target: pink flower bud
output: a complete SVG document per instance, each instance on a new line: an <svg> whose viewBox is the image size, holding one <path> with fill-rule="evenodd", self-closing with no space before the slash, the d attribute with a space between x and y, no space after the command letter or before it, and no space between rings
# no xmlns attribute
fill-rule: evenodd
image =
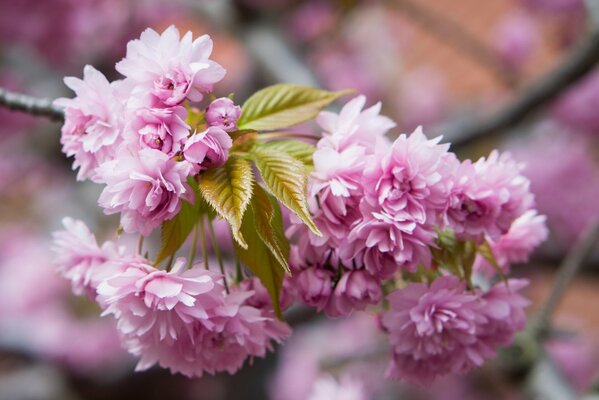
<svg viewBox="0 0 599 400"><path fill-rule="evenodd" d="M217 127L209 127L206 131L196 134L189 138L185 145L183 153L186 160L194 164L198 164L201 170L222 165L227 161L229 149L232 145L232 141L227 132Z"/></svg>
<svg viewBox="0 0 599 400"><path fill-rule="evenodd" d="M233 131L237 129L237 121L241 113L241 108L235 105L231 99L225 97L214 100L208 107L205 116L206 122L211 126L220 128L228 132Z"/></svg>

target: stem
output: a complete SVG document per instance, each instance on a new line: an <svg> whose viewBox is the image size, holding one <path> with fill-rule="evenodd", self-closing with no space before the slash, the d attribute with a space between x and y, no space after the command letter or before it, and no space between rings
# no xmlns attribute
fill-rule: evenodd
<svg viewBox="0 0 599 400"><path fill-rule="evenodd" d="M586 0L585 4L589 21L589 31L586 38L581 41L580 45L573 49L571 53L564 56L561 64L547 74L523 89L520 94L511 102L487 118L468 118L453 125L442 127L444 141L454 144L464 144L486 135L497 134L515 127L524 121L536 111L548 104L572 85L587 75L599 63L599 3L595 0Z"/></svg>
<svg viewBox="0 0 599 400"><path fill-rule="evenodd" d="M64 121L64 113L63 109L54 105L50 99L40 99L30 96L22 94L11 92L0 87L0 106L3 106L11 110L24 112L34 115L46 117L54 121Z"/></svg>
<svg viewBox="0 0 599 400"><path fill-rule="evenodd" d="M143 251L143 245L145 237L142 235L139 236L138 245L138 254L141 255Z"/></svg>
<svg viewBox="0 0 599 400"><path fill-rule="evenodd" d="M224 268L224 264L218 243L211 220L208 220L208 227L212 242L214 252L217 258L219 265L222 276L223 274L223 279L226 292L229 293L229 289Z"/></svg>
<svg viewBox="0 0 599 400"><path fill-rule="evenodd" d="M193 260L195 259L197 248L198 237L200 228L199 225L199 221L194 228L194 231L192 239L192 245L189 258L188 265L189 270L193 265Z"/></svg>
<svg viewBox="0 0 599 400"><path fill-rule="evenodd" d="M243 279L242 270L240 261L238 257L235 257L236 267L236 282L238 283L242 281Z"/></svg>
<svg viewBox="0 0 599 400"><path fill-rule="evenodd" d="M204 224L204 217L202 216L198 222L199 232L201 240L201 244L202 248L204 265L205 265L205 269L209 270L208 256L207 247L206 234Z"/></svg>
<svg viewBox="0 0 599 400"><path fill-rule="evenodd" d="M597 218L589 224L587 229L567 255L560 266L555 282L543 306L539 312L536 327L536 335L542 337L549 331L551 323L551 318L560 302L568 286L577 272L593 250L599 239L599 218Z"/></svg>
<svg viewBox="0 0 599 400"><path fill-rule="evenodd" d="M169 259L166 267L166 271L169 272L171 271L172 265L174 260L175 254L172 254Z"/></svg>
<svg viewBox="0 0 599 400"><path fill-rule="evenodd" d="M307 139L317 141L321 139L321 137L316 135L300 133L296 132L273 132L269 133L263 133L256 135L259 140L275 139L280 138L294 138Z"/></svg>

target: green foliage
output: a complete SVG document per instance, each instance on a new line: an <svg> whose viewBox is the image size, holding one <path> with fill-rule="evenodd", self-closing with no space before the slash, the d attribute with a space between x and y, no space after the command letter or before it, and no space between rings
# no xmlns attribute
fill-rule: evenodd
<svg viewBox="0 0 599 400"><path fill-rule="evenodd" d="M246 101L242 108L242 113L237 123L240 130L248 129L261 130L274 130L287 128L312 119L325 107L340 97L352 91L345 91L331 92L310 87L291 84L275 84L257 92Z"/></svg>
<svg viewBox="0 0 599 400"><path fill-rule="evenodd" d="M289 244L284 232L281 209L277 201L263 189L260 185L256 185L254 189L254 195L252 199L251 205L254 215L255 229L260 238L287 273L291 273L288 266L289 250Z"/></svg>
<svg viewBox="0 0 599 400"><path fill-rule="evenodd" d="M252 273L258 277L271 296L274 310L278 317L282 318L279 300L284 274L288 270L287 263L281 263L280 256L288 255L289 248L286 239L281 241L284 236L282 232L282 220L276 212L276 207L273 207L270 220L273 225L272 231L264 228L269 212L260 209L265 206L267 201L273 205L267 194L261 188L257 190L251 205L244 214L240 230L247 243L247 247L243 248L236 241L235 248L237 256L248 268ZM277 255L279 251L283 254Z"/></svg>
<svg viewBox="0 0 599 400"><path fill-rule="evenodd" d="M270 142L257 143L256 146L258 146L264 151L272 151L285 153L297 160L303 163L306 168L312 169L313 165L313 154L316 147L308 143L296 140L279 140Z"/></svg>
<svg viewBox="0 0 599 400"><path fill-rule="evenodd" d="M299 217L309 228L314 233L320 236L320 232L312 220L309 213L307 205L307 183L308 175L304 164L288 154L284 152L271 149L266 149L262 146L254 146L249 155L254 161L268 190L282 203Z"/></svg>
<svg viewBox="0 0 599 400"><path fill-rule="evenodd" d="M156 265L173 255L183 244L195 226L198 222L200 216L207 215L209 219L213 219L216 215L215 211L203 198L199 190L197 181L192 177L188 177L188 183L194 192L194 200L193 204L183 200L180 212L172 219L164 222L161 227L161 246L154 265Z"/></svg>
<svg viewBox="0 0 599 400"><path fill-rule="evenodd" d="M253 182L253 172L250 162L239 156L232 154L224 165L218 168L209 169L200 176L199 185L200 192L208 204L223 218L229 223L234 238L241 247L247 248L247 244L240 230L243 216L252 196Z"/></svg>

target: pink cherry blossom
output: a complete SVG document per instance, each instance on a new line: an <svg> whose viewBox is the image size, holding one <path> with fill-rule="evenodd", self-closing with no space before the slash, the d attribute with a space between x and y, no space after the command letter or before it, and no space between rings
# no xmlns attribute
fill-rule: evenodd
<svg viewBox="0 0 599 400"><path fill-rule="evenodd" d="M450 156L447 152L450 144L439 144L441 137L429 140L425 137L420 126L409 136L402 134L381 158L374 157L365 170L363 183L366 199L369 203L394 216L402 215L404 219L421 224L436 222L427 220L435 217L435 212L443 211L448 199L449 183L447 165L450 161Z"/></svg>
<svg viewBox="0 0 599 400"><path fill-rule="evenodd" d="M210 127L206 130L195 134L188 139L183 150L183 155L186 160L195 165L195 170L203 170L212 167L217 167L222 165L227 161L229 150L232 145L232 140L226 131L218 127Z"/></svg>
<svg viewBox="0 0 599 400"><path fill-rule="evenodd" d="M169 158L166 154L158 150L148 148L136 151L125 148L116 159L103 164L99 170L101 181L107 184L99 197L99 205L103 207L106 214L121 213L121 224L125 232L129 233L138 232L145 236L164 221L172 218L180 211L182 198L193 202L193 193L186 183L186 179L190 172L190 165L185 162L178 162Z"/></svg>
<svg viewBox="0 0 599 400"><path fill-rule="evenodd" d="M62 128L61 142L63 146L62 150L68 156L74 156L73 170L79 168L77 180L89 179L96 180L95 169L102 163L113 158L117 146L121 141L121 136L124 123L124 101L117 96L117 88L121 81L109 83L102 73L87 64L84 69L84 75L83 80L73 77L68 77L64 79L66 85L76 93L76 97L72 99L62 98L56 100L54 104L65 107L65 122Z"/></svg>
<svg viewBox="0 0 599 400"><path fill-rule="evenodd" d="M428 246L432 244L434 239L434 234L432 230L426 229L416 222L401 215L394 215L374 209L367 205L363 205L362 210L364 219L353 227L348 236L348 243L340 250L342 259L346 262L354 262L363 263L367 269L378 275L387 277L398 269L402 268L413 271L417 264L430 265L430 251ZM394 261L394 268L390 269L386 264L378 263L371 266L368 260L381 259L375 256L366 256L369 249L383 253L387 253ZM385 269L379 271L378 266Z"/></svg>
<svg viewBox="0 0 599 400"><path fill-rule="evenodd" d="M220 81L225 75L225 70L217 63L209 59L212 51L212 41L207 34L193 40L192 33L188 32L181 38L178 30L173 25L160 34L149 28L142 33L140 39L133 40L128 43L126 57L116 64L116 70L137 84L133 94L144 98L149 92L153 95L159 105L172 106L180 104L183 100L198 101L202 100L203 94L211 91L214 84Z"/></svg>
<svg viewBox="0 0 599 400"><path fill-rule="evenodd" d="M319 245L328 242L333 246L337 246L346 238L350 228L360 217L359 204L362 197L362 173L365 163L365 156L364 149L360 146L351 146L340 152L328 147L317 149L313 155L314 163L314 172L310 175L309 192L313 199L317 197L318 201L311 201L311 208L313 212L315 221L323 233L322 239L312 234L310 237L313 243Z"/></svg>
<svg viewBox="0 0 599 400"><path fill-rule="evenodd" d="M227 132L231 132L237 130L237 121L241 114L241 107L235 105L231 99L225 97L219 98L211 102L206 111L205 115L205 119L208 125L220 128Z"/></svg>
<svg viewBox="0 0 599 400"><path fill-rule="evenodd" d="M528 285L528 280L522 279L510 279L506 282L500 282L496 284L489 290L480 296L483 302L481 311L487 317L488 321L479 329L478 336L481 341L494 348L498 346L505 346L511 344L515 334L526 326L526 315L523 309L531 303L518 292Z"/></svg>
<svg viewBox="0 0 599 400"><path fill-rule="evenodd" d="M493 254L498 264L502 269L504 273L509 273L511 263L522 263L528 261L530 255L534 249L547 239L549 233L545 223L546 219L545 215L538 215L537 210L529 210L515 220L507 233L503 235L496 241L489 240ZM494 272L493 267L483 258L479 256L476 263L477 268L482 268L486 271Z"/></svg>
<svg viewBox="0 0 599 400"><path fill-rule="evenodd" d="M482 158L473 164L468 160L456 165L455 169L447 214L449 225L459 236L474 239L479 239L485 234L494 239L507 232L513 221L531 207L535 201L530 191L530 181L521 174L523 165L514 161L508 153L500 154L494 150L487 159Z"/></svg>
<svg viewBox="0 0 599 400"><path fill-rule="evenodd" d="M162 359L165 353L175 346L178 340L185 336L189 337L192 323L198 323L213 328L215 324L209 321L211 310L223 303L222 284L218 283L219 275L200 268L185 270L186 262L180 257L169 272L158 270L143 262L131 263L123 273L109 278L102 282L97 289L99 302L105 307L104 315L113 314L117 321L117 327L123 337L125 347L133 354L141 357L137 369L144 369L156 363L177 371L176 359Z"/></svg>
<svg viewBox="0 0 599 400"><path fill-rule="evenodd" d="M81 221L68 218L64 218L63 223L65 230L54 232L54 251L56 256L55 261L59 270L65 278L71 281L73 292L77 295L88 294L91 298L95 297L96 288L99 283L96 274L109 261L118 259L124 255L124 247L118 246L113 242L107 241L100 248L95 237L86 225Z"/></svg>
<svg viewBox="0 0 599 400"><path fill-rule="evenodd" d="M330 269L316 267L307 268L294 274L292 278L293 285L303 303L316 308L319 311L321 311L326 307L333 292L333 285L335 277L335 272Z"/></svg>
<svg viewBox="0 0 599 400"><path fill-rule="evenodd" d="M178 106L167 108L143 108L135 110L133 119L130 127L126 133L126 137L133 142L139 143L140 147L147 147L159 150L172 157L182 150L183 145L190 132L190 128L185 122L187 112L184 107Z"/></svg>
<svg viewBox="0 0 599 400"><path fill-rule="evenodd" d="M392 120L387 117L379 115L381 108L381 102L365 110L362 110L366 102L365 96L358 96L347 103L338 114L328 111L324 111L319 114L316 121L324 131L324 137L319 143L319 147L332 147L338 151L342 151L350 145L359 145L364 147L367 151L372 152L377 146L388 141L384 136L388 131L396 125Z"/></svg>
<svg viewBox="0 0 599 400"><path fill-rule="evenodd" d="M493 351L481 343L477 336L480 325L486 323L486 318L481 312L481 304L476 295L467 292L463 283L453 276L443 276L435 280L430 287L420 283L411 283L387 296L392 310L383 315L382 323L389 334L389 340L393 349L393 357L387 373L388 378L403 379L423 384L429 383L437 377L452 373L464 373L474 366L481 366L484 359L494 355Z"/></svg>
<svg viewBox="0 0 599 400"><path fill-rule="evenodd" d="M342 276L339 280L330 299L324 310L327 315L331 317L348 316L355 310L364 310L368 305L377 304L382 300L382 293L381 284L379 280L363 270L352 270L350 271L344 271Z"/></svg>

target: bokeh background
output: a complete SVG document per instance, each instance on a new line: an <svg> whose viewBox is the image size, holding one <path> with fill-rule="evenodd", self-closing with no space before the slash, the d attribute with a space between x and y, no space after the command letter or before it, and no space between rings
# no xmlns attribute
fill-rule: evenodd
<svg viewBox="0 0 599 400"><path fill-rule="evenodd" d="M62 83L63 75L81 76L84 64L93 64L110 78L118 78L113 65L124 55L126 42L149 26L161 31L171 24L198 35L209 32L215 42L214 59L229 70L216 95L234 93L238 102L262 86L280 81L317 85L329 89L353 88L366 95L370 104L382 101L384 113L398 122L398 134L422 125L429 136L443 134L462 158L478 158L496 147L508 151L525 164L540 212L546 215L551 236L528 264L516 267L515 274L530 278L531 319L542 306L553 285L559 265L599 213L599 70L591 68L599 57L598 43L579 74L561 86L496 129L485 129L485 124L541 86L560 77L554 72L575 60L580 48L598 40L583 0L304 0L0 0L0 87L45 98L71 96ZM388 353L375 316L365 311L343 320L327 320L303 308L293 308L288 316L295 332L287 344L264 360L256 360L234 376L222 375L192 380L157 369L133 374L135 362L121 349L112 320L99 317L99 311L85 299L73 297L68 286L53 270L50 232L59 227L63 215L84 219L103 239L114 235L117 219L104 216L96 205L99 188L90 183L76 183L70 164L60 152L58 123L0 109L0 400L83 399L215 399L332 400L385 399L541 399L596 398L599 367L599 252L593 252L572 282L553 317L556 334L539 344L525 335L495 361L465 377L450 377L429 388L417 388L383 380ZM552 398L537 394L548 388Z"/></svg>

